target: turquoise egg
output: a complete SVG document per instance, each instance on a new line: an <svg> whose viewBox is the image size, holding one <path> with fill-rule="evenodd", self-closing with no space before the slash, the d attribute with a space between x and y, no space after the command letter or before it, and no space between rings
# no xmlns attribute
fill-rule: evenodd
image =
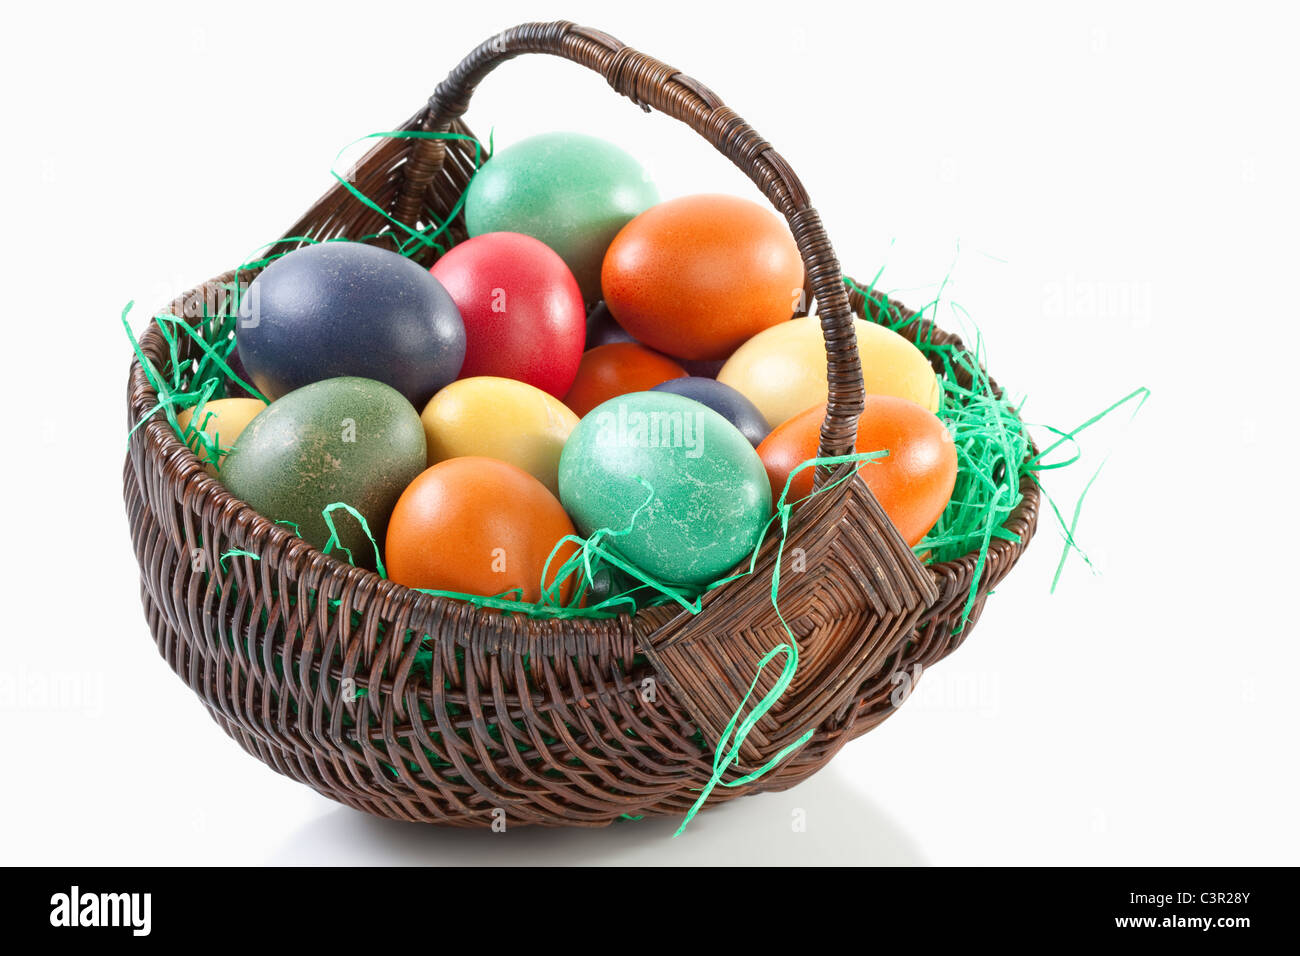
<svg viewBox="0 0 1300 956"><path fill-rule="evenodd" d="M331 534L321 512L329 505L342 501L363 514L375 539L382 547L387 523L400 494L426 467L426 445L421 421L413 406L394 388L371 379L344 377L324 380L295 390L272 403L246 426L221 466L221 478L230 492L269 519L295 524L301 537L321 549ZM341 544L351 551L355 565L374 567L374 548L358 521L343 508L331 513ZM332 553L346 561L346 554L336 549Z"/></svg>
<svg viewBox="0 0 1300 956"><path fill-rule="evenodd" d="M604 255L613 238L626 223L659 201L658 192L640 164L631 155L603 140L582 134L561 132L533 136L495 153L474 176L467 191L465 207L466 223L470 237L496 232L517 232L537 238L557 252L575 275L587 304L600 300L600 274Z"/></svg>
<svg viewBox="0 0 1300 956"><path fill-rule="evenodd" d="M771 515L771 494L766 472L752 445L739 430L714 410L679 395L661 392L635 392L611 399L589 412L571 434L559 460L560 500L584 536L602 528L620 531L632 525L628 534L607 537L604 542L632 564L666 583L704 585L723 577L753 552Z"/></svg>

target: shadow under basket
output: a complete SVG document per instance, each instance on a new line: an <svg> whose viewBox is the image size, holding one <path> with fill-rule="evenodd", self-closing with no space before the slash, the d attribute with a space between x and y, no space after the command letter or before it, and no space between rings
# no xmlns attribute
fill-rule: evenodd
<svg viewBox="0 0 1300 956"><path fill-rule="evenodd" d="M131 438L124 474L125 502L140 572L144 611L159 650L228 734L265 764L346 805L384 818L483 828L504 816L509 825L601 826L625 816L687 813L713 774L714 750L769 651L788 640L769 595L778 541L765 543L753 574L708 592L697 615L664 605L614 619L549 620L507 615L409 589L325 555L235 498L207 473L161 415L154 415ZM752 783L713 788L705 807L754 792L790 788L818 770L846 743L892 714L899 673L929 666L956 649L977 621L986 596L1015 563L1035 529L1039 492L1031 477L1021 480L1022 501L1003 526L1014 540L992 539L970 613L963 619L979 555L923 566L905 544L861 480L854 476L797 509L785 547L802 549L806 571L783 576L779 605L799 644L799 665L793 683L746 737L722 783L745 777L812 730L810 738ZM524 52L554 54L592 69L643 109L659 111L688 124L749 176L792 228L825 335L830 396L820 455L851 453L864 394L851 318L887 306L848 292L834 253L803 188L785 161L706 86L598 31L560 22L517 26L485 42L457 66L403 130L470 134L460 119L477 84L498 64ZM447 220L475 169L474 143L459 139L387 138L358 163L351 183L396 220L411 226ZM390 221L338 184L285 234L319 240L367 235L389 240ZM225 295L232 272L180 297L170 311L191 319ZM138 360L130 368L127 415L133 428L158 402ZM912 341L925 331L938 343L962 343L894 302L886 304ZM139 344L158 369L170 370L169 347L153 324ZM751 702L773 687L779 667L763 671ZM463 218L456 214L447 232L451 242L465 238ZM195 344L183 335L182 363L194 358ZM842 474L824 470L820 484Z"/></svg>

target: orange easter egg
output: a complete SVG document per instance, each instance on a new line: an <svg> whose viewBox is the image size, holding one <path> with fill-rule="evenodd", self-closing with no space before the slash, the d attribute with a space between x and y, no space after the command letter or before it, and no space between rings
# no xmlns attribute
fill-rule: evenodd
<svg viewBox="0 0 1300 956"><path fill-rule="evenodd" d="M691 360L721 360L754 335L792 317L803 285L804 270L799 251L786 223L772 209L745 199L724 195L694 195L671 200L649 208L623 227L606 252L602 270L602 287L606 305L617 320L636 340L674 357Z"/></svg>
<svg viewBox="0 0 1300 956"><path fill-rule="evenodd" d="M686 372L680 365L668 358L638 344L629 342L617 342L595 347L584 353L573 385L563 401L579 418L592 409L610 399L624 394L648 390L665 381L686 376Z"/></svg>
<svg viewBox="0 0 1300 956"><path fill-rule="evenodd" d="M390 579L410 587L491 596L518 589L520 593L504 595L528 602L538 602L547 561L561 538L575 533L573 524L558 501L539 480L518 467L495 459L474 456L448 459L425 470L403 491L388 523L385 558ZM553 583L556 572L577 547L570 542L559 550L549 569L547 584ZM572 590L572 577L564 587L560 600L567 600Z"/></svg>
<svg viewBox="0 0 1300 956"><path fill-rule="evenodd" d="M914 402L892 396L866 395L864 412L859 420L855 451L860 452L889 451L888 455L863 464L859 473L909 546L917 544L934 525L946 507L954 489L958 463L956 449L947 430L938 417ZM767 471L775 502L794 468L817 455L820 428L826 412L825 403L805 410L777 427L758 447L758 453ZM786 501L794 502L812 492L814 468L806 468L795 475Z"/></svg>

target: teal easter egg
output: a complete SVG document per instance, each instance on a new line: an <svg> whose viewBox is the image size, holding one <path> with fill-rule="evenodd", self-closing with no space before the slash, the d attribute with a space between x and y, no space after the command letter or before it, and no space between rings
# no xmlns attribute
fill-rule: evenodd
<svg viewBox="0 0 1300 956"><path fill-rule="evenodd" d="M607 247L625 224L657 202L659 193L640 164L632 156L602 139L575 133L557 132L530 137L494 154L474 176L467 191L465 206L466 225L471 238L494 232L520 232L541 240L561 256L577 279L585 301L590 304L601 298L601 267Z"/></svg>
<svg viewBox="0 0 1300 956"><path fill-rule="evenodd" d="M222 463L221 478L230 492L269 519L295 524L301 537L321 549L331 535L321 511L333 503L344 502L363 514L376 541L382 544L388 519L401 493L426 467L425 436L419 415L403 395L388 385L366 378L342 377L320 381L292 391L271 404L247 425ZM355 564L374 568L374 548L358 521L343 508L330 513L342 546L350 550ZM346 561L346 554L335 548L331 553Z"/></svg>
<svg viewBox="0 0 1300 956"><path fill-rule="evenodd" d="M584 536L603 528L629 533L606 538L604 542L637 567L667 583L703 585L723 577L752 553L771 515L771 492L764 468L750 441L718 412L680 395L661 392L635 392L610 399L588 413L570 435L559 461L560 500Z"/></svg>

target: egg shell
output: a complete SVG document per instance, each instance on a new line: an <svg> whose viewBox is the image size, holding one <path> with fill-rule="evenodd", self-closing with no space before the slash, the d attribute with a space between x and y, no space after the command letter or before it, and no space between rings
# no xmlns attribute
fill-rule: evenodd
<svg viewBox="0 0 1300 956"><path fill-rule="evenodd" d="M383 383L356 377L339 377L304 386L272 403L249 423L222 464L221 478L231 493L271 520L295 523L301 538L322 549L330 535L321 511L330 505L341 501L360 511L378 543L382 544L389 515L402 490L426 467L425 437L418 413L400 393ZM374 549L360 525L350 514L340 508L331 514L342 545L350 550L357 566L374 567ZM336 550L331 553L346 561L346 555Z"/></svg>
<svg viewBox="0 0 1300 956"><path fill-rule="evenodd" d="M586 351L604 344L619 342L634 342L633 338L616 322L603 301L600 301L592 308L587 318Z"/></svg>
<svg viewBox="0 0 1300 956"><path fill-rule="evenodd" d="M458 377L496 376L518 379L562 399L572 385L584 348L587 316L579 286L561 257L538 239L517 233L496 232L464 240L436 261L430 271L449 292L465 324L466 352Z"/></svg>
<svg viewBox="0 0 1300 956"><path fill-rule="evenodd" d="M538 603L548 559L561 539L575 531L559 502L538 480L515 466L495 459L470 456L443 461L422 472L400 496L389 523L385 553L390 579L410 587L493 597L518 587L523 601ZM566 543L550 564L547 584L552 583L561 565L578 549L576 544ZM576 575L565 580L560 601L568 601Z"/></svg>
<svg viewBox="0 0 1300 956"><path fill-rule="evenodd" d="M228 366L235 375L243 381L253 385L252 379L239 356L237 347L229 352L225 359ZM233 379L226 377L224 383L226 398L258 398L254 394Z"/></svg>
<svg viewBox="0 0 1300 956"><path fill-rule="evenodd" d="M434 396L421 414L426 440L428 465L449 459L468 456L488 457L508 462L540 480L552 494L558 494L558 462L565 442L579 418L556 398L526 383L504 378L483 376L458 380Z"/></svg>
<svg viewBox="0 0 1300 956"><path fill-rule="evenodd" d="M642 583L615 566L606 564L595 569L585 596L584 604L589 607L599 604L617 595L624 594L639 587Z"/></svg>
<svg viewBox="0 0 1300 956"><path fill-rule="evenodd" d="M718 373L718 380L736 389L754 403L773 428L809 407L828 400L826 356L822 330L817 316L805 316L785 322L759 333L739 348ZM858 318L853 321L867 394L891 395L913 401L934 413L939 407L940 388L935 373L922 353L913 343L890 329Z"/></svg>
<svg viewBox="0 0 1300 956"><path fill-rule="evenodd" d="M639 392L614 398L588 413L571 435L560 461L560 499L584 536L601 528L629 532L606 538L605 543L634 565L668 583L702 585L721 578L753 551L770 517L771 499L767 476L754 448L734 426L712 409L684 397L662 392ZM653 498L633 517L649 496L642 479L653 489Z"/></svg>
<svg viewBox="0 0 1300 956"><path fill-rule="evenodd" d="M667 380L686 376L686 372L676 362L639 344L628 342L616 342L596 347L583 354L573 386L565 398L565 404L581 418L598 405L614 397L632 392L645 391Z"/></svg>
<svg viewBox="0 0 1300 956"><path fill-rule="evenodd" d="M750 337L793 316L802 294L804 271L799 252L786 223L769 208L732 195L695 195L671 200L652 207L625 226L610 245L603 264L602 287L605 302L621 326L644 345L680 359L713 360L725 358Z"/></svg>
<svg viewBox="0 0 1300 956"><path fill-rule="evenodd" d="M699 360L682 359L678 362L690 376L704 378L715 379L723 366L725 365L726 359Z"/></svg>
<svg viewBox="0 0 1300 956"><path fill-rule="evenodd" d="M562 257L576 277L585 301L592 304L600 298L600 271L604 255L612 239L626 223L659 200L657 190L637 160L609 142L579 133L555 132L531 137L497 151L474 176L466 192L465 217L470 236L503 231L523 233L543 241Z"/></svg>
<svg viewBox="0 0 1300 956"><path fill-rule="evenodd" d="M215 442L222 451L228 452L250 422L269 406L260 400L251 398L228 398L208 401L203 405L195 427ZM217 476L220 462L210 460L207 448L196 439L192 439L188 444L202 462L210 475ZM194 418L195 408L186 408L177 415L177 420L183 434Z"/></svg>
<svg viewBox="0 0 1300 956"><path fill-rule="evenodd" d="M390 250L354 242L325 242L295 250L268 265L243 294L236 337L239 356L258 389L271 400L314 382L337 377L364 377L389 384L420 408L437 390L457 377L465 354L464 324L451 296L426 269Z"/></svg>
<svg viewBox="0 0 1300 956"><path fill-rule="evenodd" d="M958 456L950 434L938 416L911 401L890 396L868 395L858 426L855 450L859 452L889 451L887 456L864 463L858 472L909 546L915 546L935 524L951 499L958 468ZM774 501L778 500L793 469L816 456L826 406L822 404L804 411L776 428L757 449L768 474ZM787 500L792 503L812 492L813 468L806 468L795 474Z"/></svg>
<svg viewBox="0 0 1300 956"><path fill-rule="evenodd" d="M676 394L701 403L719 413L741 432L752 445L757 446L771 430L762 414L748 399L729 386L709 378L690 376L683 378L671 379L653 387L652 391Z"/></svg>

